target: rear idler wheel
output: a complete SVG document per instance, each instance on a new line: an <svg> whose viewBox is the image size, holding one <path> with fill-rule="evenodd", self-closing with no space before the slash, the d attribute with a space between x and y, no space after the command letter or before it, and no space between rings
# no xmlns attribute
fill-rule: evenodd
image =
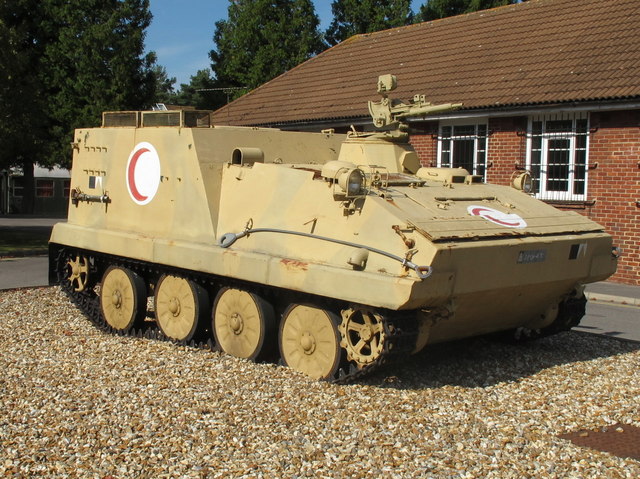
<svg viewBox="0 0 640 479"><path fill-rule="evenodd" d="M89 284L90 274L90 266L88 257L77 254L74 259L71 255L66 263L67 273L65 277L69 284L70 289L76 292L81 292L85 290Z"/></svg>
<svg viewBox="0 0 640 479"><path fill-rule="evenodd" d="M163 275L156 284L154 300L154 306L157 323L163 334L169 338L178 341L192 341L204 328L209 307L209 299L206 290L198 284L184 278L171 275Z"/></svg>
<svg viewBox="0 0 640 479"><path fill-rule="evenodd" d="M340 336L338 330L338 317L330 312L313 306L300 304L291 304L285 312L280 326L279 341L281 356L284 364L315 379L334 379L344 362L344 352L340 345Z"/></svg>
<svg viewBox="0 0 640 479"><path fill-rule="evenodd" d="M107 325L119 332L127 332L142 325L146 316L147 290L144 280L134 272L128 269L115 266L110 266L104 274L100 291L100 307L102 315Z"/></svg>
<svg viewBox="0 0 640 479"><path fill-rule="evenodd" d="M274 343L275 327L275 316L273 308L268 302L256 294L243 290L226 287L219 291L214 304L212 318L212 327L217 346L227 354L237 357L256 361L260 358L269 354Z"/></svg>

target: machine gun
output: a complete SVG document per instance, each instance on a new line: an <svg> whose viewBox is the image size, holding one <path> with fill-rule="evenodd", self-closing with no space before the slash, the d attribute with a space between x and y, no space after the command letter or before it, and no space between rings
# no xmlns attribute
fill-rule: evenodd
<svg viewBox="0 0 640 479"><path fill-rule="evenodd" d="M405 132L409 127L402 121L411 117L419 117L434 113L453 110L461 107L462 103L453 104L449 103L434 105L425 100L425 95L414 95L413 100L410 104L405 104L398 100L388 98L388 92L393 91L397 85L396 77L390 74L384 75L378 77L377 92L383 97L381 101L375 102L369 101L368 106L370 114L376 127L387 131L396 130L399 132Z"/></svg>

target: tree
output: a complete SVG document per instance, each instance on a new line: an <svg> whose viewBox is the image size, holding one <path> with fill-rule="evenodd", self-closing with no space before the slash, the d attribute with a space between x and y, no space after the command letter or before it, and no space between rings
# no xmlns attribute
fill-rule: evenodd
<svg viewBox="0 0 640 479"><path fill-rule="evenodd" d="M416 21L428 21L466 13L512 4L519 3L527 0L428 0L425 4L421 6L420 10L416 17Z"/></svg>
<svg viewBox="0 0 640 479"><path fill-rule="evenodd" d="M198 71L195 75L191 76L189 84L181 84L179 91L174 95L173 104L184 106L192 106L197 109L212 110L218 109L228 101L225 92L220 89L220 85L218 81L212 77L210 70L203 70Z"/></svg>
<svg viewBox="0 0 640 479"><path fill-rule="evenodd" d="M228 20L216 21L214 36L215 49L211 51L212 69L219 84L225 86L254 88L301 63L322 50L324 46L318 29L319 21L311 0L232 0L228 10Z"/></svg>
<svg viewBox="0 0 640 479"><path fill-rule="evenodd" d="M169 77L165 67L159 65L155 65L152 70L155 78L155 88L154 101L157 103L161 103L174 104L176 93L173 86L177 81L175 77Z"/></svg>
<svg viewBox="0 0 640 479"><path fill-rule="evenodd" d="M144 32L150 23L149 0L68 0L64 2L48 0L43 4L48 4L56 39L46 47L43 62L48 79L43 79L43 84L49 87L48 98L56 148L49 156L50 163L68 165L70 157L69 136L74 128L81 126L89 127L100 125L102 111L125 109L143 109L152 103L156 87L156 77L153 70L154 54L144 55Z"/></svg>
<svg viewBox="0 0 640 479"><path fill-rule="evenodd" d="M148 0L3 0L0 4L0 136L3 147L0 153L0 168L22 165L25 178L25 206L28 212L32 199L32 184L33 164L69 166L71 154L70 145L74 128L99 125L102 111L117 109L136 109L150 104L154 94L156 78L152 68L155 56L144 54L144 32L151 20Z"/></svg>
<svg viewBox="0 0 640 479"><path fill-rule="evenodd" d="M9 169L13 167L21 167L24 175L24 206L28 212L33 206L33 193L34 187L33 168L34 158L38 158L40 152L47 149L47 143L49 122L46 117L46 95L39 80L40 62L48 39L43 26L45 19L37 0L6 0L0 3L0 145L0 169Z"/></svg>
<svg viewBox="0 0 640 479"><path fill-rule="evenodd" d="M410 24L413 20L413 15L410 5L410 0L334 0L332 6L333 20L325 33L325 39L330 45L334 45L356 34L368 33Z"/></svg>

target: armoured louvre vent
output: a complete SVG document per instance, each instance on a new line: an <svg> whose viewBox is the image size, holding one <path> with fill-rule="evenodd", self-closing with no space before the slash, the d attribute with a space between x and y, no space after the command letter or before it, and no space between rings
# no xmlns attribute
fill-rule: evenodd
<svg viewBox="0 0 640 479"><path fill-rule="evenodd" d="M210 111L202 111L194 110L192 111L184 111L184 127L210 127Z"/></svg>
<svg viewBox="0 0 640 479"><path fill-rule="evenodd" d="M104 112L103 116L102 127L138 127L140 119L139 116L139 112L135 111L131 111L127 112Z"/></svg>
<svg viewBox="0 0 640 479"><path fill-rule="evenodd" d="M142 127L174 127L181 126L181 111L161 112L151 111L142 113Z"/></svg>
<svg viewBox="0 0 640 479"><path fill-rule="evenodd" d="M191 128L202 127L208 128L210 125L210 113L206 111L197 110L177 111L150 111L142 112L142 127L187 127Z"/></svg>

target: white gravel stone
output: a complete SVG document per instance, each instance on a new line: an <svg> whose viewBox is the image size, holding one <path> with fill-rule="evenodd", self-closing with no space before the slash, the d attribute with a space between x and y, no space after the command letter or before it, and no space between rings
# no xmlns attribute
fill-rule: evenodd
<svg viewBox="0 0 640 479"><path fill-rule="evenodd" d="M0 477L121 478L313 477L458 478L635 478L640 477L640 462L576 446L556 435L618 423L640 425L640 345L603 337L571 332L524 345L508 345L480 338L433 347L399 364L392 364L360 383L344 386L313 381L293 371L270 364L255 364L214 353L152 340L112 336L95 329L56 287L0 292Z"/></svg>

